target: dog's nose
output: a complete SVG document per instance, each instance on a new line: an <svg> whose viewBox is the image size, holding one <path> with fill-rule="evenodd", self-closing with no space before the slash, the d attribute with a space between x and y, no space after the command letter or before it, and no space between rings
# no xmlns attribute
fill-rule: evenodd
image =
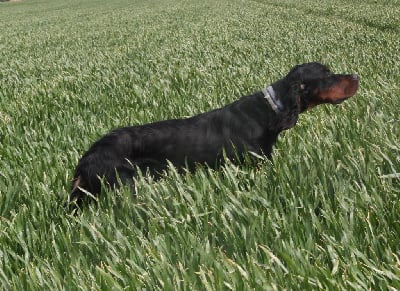
<svg viewBox="0 0 400 291"><path fill-rule="evenodd" d="M353 74L352 76L353 80L359 80L359 76L357 74Z"/></svg>

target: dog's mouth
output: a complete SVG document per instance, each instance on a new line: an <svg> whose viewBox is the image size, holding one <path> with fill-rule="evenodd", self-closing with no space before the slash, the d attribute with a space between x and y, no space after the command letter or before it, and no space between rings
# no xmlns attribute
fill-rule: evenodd
<svg viewBox="0 0 400 291"><path fill-rule="evenodd" d="M343 99L339 99L332 102L332 104L337 105L342 103L346 100L350 98L351 97L344 97Z"/></svg>

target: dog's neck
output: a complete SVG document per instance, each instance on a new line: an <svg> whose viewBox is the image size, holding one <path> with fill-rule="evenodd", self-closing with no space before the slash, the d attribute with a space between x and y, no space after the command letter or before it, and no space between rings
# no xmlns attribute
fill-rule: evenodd
<svg viewBox="0 0 400 291"><path fill-rule="evenodd" d="M278 113L282 111L283 109L283 105L280 100L277 99L275 91L272 86L269 86L269 87L262 89L262 91L264 95L264 97L267 101L275 113Z"/></svg>

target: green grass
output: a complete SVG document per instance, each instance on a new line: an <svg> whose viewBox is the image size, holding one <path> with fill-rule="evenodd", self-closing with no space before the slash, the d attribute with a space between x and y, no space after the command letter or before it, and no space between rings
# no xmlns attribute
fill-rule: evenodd
<svg viewBox="0 0 400 291"><path fill-rule="evenodd" d="M0 3L0 289L26 290L47 289L156 289L171 290L316 289L349 290L353 289L400 290L400 53L400 2L396 0L355 2L348 0L320 1L270 0L249 1L231 0L102 1L27 0L15 3ZM282 134L274 152L274 164L264 160L259 168L229 165L217 171L202 168L194 174L179 176L172 170L165 179L157 182L139 179L137 200L127 191L101 199L99 207L92 207L73 217L64 207L74 168L79 158L92 142L113 128L170 118L183 117L216 108L268 85L286 73L294 64L317 60L330 66L334 72L358 72L362 79L358 95L339 106L322 106L302 115L296 127Z"/></svg>

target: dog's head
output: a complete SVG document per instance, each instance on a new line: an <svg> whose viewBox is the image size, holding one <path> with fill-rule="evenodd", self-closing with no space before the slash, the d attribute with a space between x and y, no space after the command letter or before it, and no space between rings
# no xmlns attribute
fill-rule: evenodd
<svg viewBox="0 0 400 291"><path fill-rule="evenodd" d="M314 62L300 65L294 67L283 80L285 83L289 84L292 89L291 96L297 104L301 112L320 104L330 103L331 104L338 104L351 97L357 92L359 84L359 77L355 74L333 74L325 65Z"/></svg>
<svg viewBox="0 0 400 291"><path fill-rule="evenodd" d="M317 105L326 103L335 104L339 104L356 93L358 89L359 83L358 75L352 74L333 74L325 65L314 62L295 66L284 78L272 84L275 96L275 100L280 106L280 111L277 110L277 122L279 121L281 128L286 129L293 127L297 121L299 113L303 112Z"/></svg>

